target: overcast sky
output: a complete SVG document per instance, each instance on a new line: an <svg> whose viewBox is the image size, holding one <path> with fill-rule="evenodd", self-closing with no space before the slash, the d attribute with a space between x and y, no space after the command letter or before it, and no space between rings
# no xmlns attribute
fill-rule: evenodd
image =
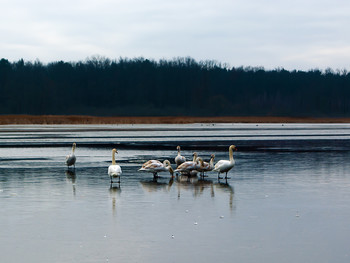
<svg viewBox="0 0 350 263"><path fill-rule="evenodd" d="M350 69L350 0L344 0L130 0L0 0L0 57L15 61L22 58L33 61L37 59L45 63L59 60L70 61L84 60L88 57L98 55L114 59L121 57L135 58L142 57L158 60L189 56L197 60L214 60L234 66L262 66L268 69L283 67L290 70L295 69L307 70L317 68Z"/></svg>

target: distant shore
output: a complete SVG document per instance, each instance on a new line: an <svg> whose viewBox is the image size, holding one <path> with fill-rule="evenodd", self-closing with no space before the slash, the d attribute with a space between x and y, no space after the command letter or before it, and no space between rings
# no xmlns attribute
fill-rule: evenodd
<svg viewBox="0 0 350 263"><path fill-rule="evenodd" d="M195 117L181 116L175 117L171 116L165 117L159 117L155 116L147 117L102 117L78 115L0 115L0 125L28 124L179 124L202 123L350 123L350 118L323 118L301 117L270 117L266 116L262 117L253 116L245 117L235 116L213 117Z"/></svg>

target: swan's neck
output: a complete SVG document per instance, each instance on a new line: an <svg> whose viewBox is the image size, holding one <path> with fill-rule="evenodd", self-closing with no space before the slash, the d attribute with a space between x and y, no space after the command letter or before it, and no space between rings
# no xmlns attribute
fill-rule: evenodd
<svg viewBox="0 0 350 263"><path fill-rule="evenodd" d="M166 167L171 175L173 175L174 172L171 166L167 166L169 167Z"/></svg>
<svg viewBox="0 0 350 263"><path fill-rule="evenodd" d="M74 154L75 150L75 146L73 144L72 150L72 154Z"/></svg>
<svg viewBox="0 0 350 263"><path fill-rule="evenodd" d="M199 164L202 168L204 166L204 162L202 158L198 157L196 161L198 165Z"/></svg>
<svg viewBox="0 0 350 263"><path fill-rule="evenodd" d="M213 167L214 165L214 158L213 157L211 158L209 163L210 167Z"/></svg>
<svg viewBox="0 0 350 263"><path fill-rule="evenodd" d="M115 159L115 153L113 150L112 155L112 165L115 165L116 164Z"/></svg>
<svg viewBox="0 0 350 263"><path fill-rule="evenodd" d="M168 160L164 160L163 162L163 166L165 167L169 167L167 166L171 167L170 162Z"/></svg>
<svg viewBox="0 0 350 263"><path fill-rule="evenodd" d="M194 155L193 160L193 162L196 162L197 160L197 155Z"/></svg>
<svg viewBox="0 0 350 263"><path fill-rule="evenodd" d="M229 158L230 162L233 162L234 161L233 156L233 150L230 146L229 151Z"/></svg>

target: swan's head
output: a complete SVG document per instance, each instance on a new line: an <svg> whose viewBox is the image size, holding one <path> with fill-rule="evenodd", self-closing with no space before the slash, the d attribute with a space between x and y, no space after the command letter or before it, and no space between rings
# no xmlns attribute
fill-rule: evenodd
<svg viewBox="0 0 350 263"><path fill-rule="evenodd" d="M180 150L180 146L177 146L176 148L179 153Z"/></svg>
<svg viewBox="0 0 350 263"><path fill-rule="evenodd" d="M117 149L114 148L112 151L112 153L118 153Z"/></svg>
<svg viewBox="0 0 350 263"><path fill-rule="evenodd" d="M231 145L229 148L230 150L234 150L237 151L237 149L235 145Z"/></svg>
<svg viewBox="0 0 350 263"><path fill-rule="evenodd" d="M192 154L194 158L197 158L198 156L197 152L195 152Z"/></svg>
<svg viewBox="0 0 350 263"><path fill-rule="evenodd" d="M76 148L76 143L74 141L72 148L73 153L74 152Z"/></svg>
<svg viewBox="0 0 350 263"><path fill-rule="evenodd" d="M196 160L196 162L201 164L202 166L203 164L203 159L201 157L197 157Z"/></svg>
<svg viewBox="0 0 350 263"><path fill-rule="evenodd" d="M213 154L211 154L211 159L215 160L213 159L215 159L215 155Z"/></svg>

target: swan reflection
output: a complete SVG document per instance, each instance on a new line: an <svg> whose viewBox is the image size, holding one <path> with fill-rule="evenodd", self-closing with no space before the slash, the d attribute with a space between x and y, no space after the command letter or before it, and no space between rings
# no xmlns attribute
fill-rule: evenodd
<svg viewBox="0 0 350 263"><path fill-rule="evenodd" d="M112 199L112 205L113 215L117 214L116 213L116 204L117 196L120 196L121 190L120 185L115 185L111 184L109 190L110 195Z"/></svg>
<svg viewBox="0 0 350 263"><path fill-rule="evenodd" d="M225 182L221 182L215 183L215 189L219 191L224 193L228 193L229 197L229 206L231 210L234 208L234 189L229 183L228 185L227 179Z"/></svg>
<svg viewBox="0 0 350 263"><path fill-rule="evenodd" d="M159 190L170 191L172 184L173 186L174 179L172 178L170 178L169 182L158 182L158 179L156 178L151 179L153 180L141 181L140 182L141 186L142 184L142 188L148 192L155 192Z"/></svg>
<svg viewBox="0 0 350 263"><path fill-rule="evenodd" d="M213 185L213 181L212 180L204 179L200 179L196 176L195 176L179 175L181 176L177 176L176 180L178 189L178 198L180 198L181 194L181 190L189 190L193 191L195 197L202 195L205 189L210 189L210 193L211 197L215 196Z"/></svg>
<svg viewBox="0 0 350 263"><path fill-rule="evenodd" d="M164 179L155 178L147 180L141 180L140 183L142 187L146 192L151 193L162 191L166 193L170 192L171 189L175 182L175 189L177 189L177 194L179 200L182 193L190 191L196 198L201 196L207 194L212 198L219 194L222 196L228 196L228 203L231 211L235 208L234 201L234 188L227 181L223 182L215 180L207 179L197 176L179 175L175 177L170 179L169 181Z"/></svg>
<svg viewBox="0 0 350 263"><path fill-rule="evenodd" d="M76 193L76 174L75 170L73 170L69 169L65 171L66 177L68 182L69 180L72 184L73 190L73 194L75 197Z"/></svg>

